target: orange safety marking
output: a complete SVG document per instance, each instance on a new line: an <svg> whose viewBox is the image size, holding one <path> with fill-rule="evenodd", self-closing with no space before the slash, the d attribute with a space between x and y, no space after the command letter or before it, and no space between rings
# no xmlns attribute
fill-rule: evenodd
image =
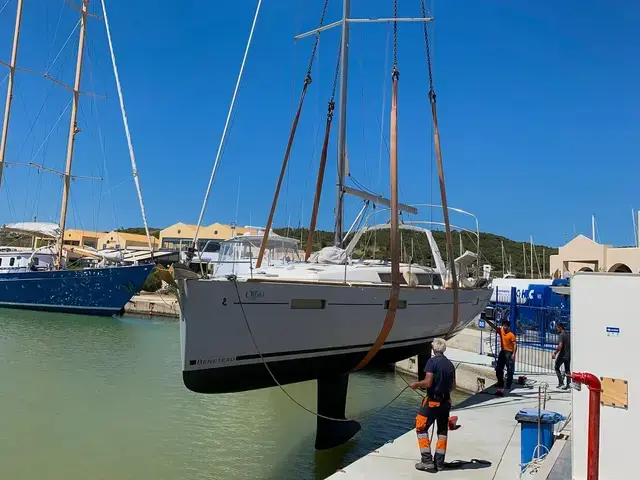
<svg viewBox="0 0 640 480"><path fill-rule="evenodd" d="M419 414L418 414L416 418L416 428L418 431L422 431L426 430L426 428L428 420L426 416Z"/></svg>
<svg viewBox="0 0 640 480"><path fill-rule="evenodd" d="M430 442L429 438L418 438L418 442L420 450L421 449L426 449L430 448Z"/></svg>
<svg viewBox="0 0 640 480"><path fill-rule="evenodd" d="M444 440L438 439L436 446L436 449L439 450L446 451L447 444L447 440Z"/></svg>

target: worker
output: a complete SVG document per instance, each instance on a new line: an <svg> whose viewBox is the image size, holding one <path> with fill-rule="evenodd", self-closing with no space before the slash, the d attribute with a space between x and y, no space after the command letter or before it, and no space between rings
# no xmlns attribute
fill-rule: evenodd
<svg viewBox="0 0 640 480"><path fill-rule="evenodd" d="M509 391L512 385L515 368L517 345L515 334L510 329L511 326L509 321L503 322L502 327L498 328L492 321L486 319L486 323L499 334L501 343L501 349L499 353L496 365L497 390L495 395L504 396L504 389L505 385L504 378L504 370L506 365L507 371L506 387Z"/></svg>
<svg viewBox="0 0 640 480"><path fill-rule="evenodd" d="M570 334L566 331L564 326L562 323L558 323L556 327L557 332L560 337L560 340L552 356L555 361L555 369L558 379L558 384L557 388L562 388L567 391L570 387ZM566 386L563 387L563 375L560 368L564 364L564 375L566 378Z"/></svg>
<svg viewBox="0 0 640 480"><path fill-rule="evenodd" d="M456 388L455 369L452 363L444 354L447 348L446 341L441 338L435 338L432 342L433 355L427 362L425 368L425 378L421 381L412 383L410 387L415 390L417 388L426 389L427 393L422 402L420 410L416 418L416 430L421 456L421 461L415 465L416 469L429 472L436 472L444 469L444 463L447 445L449 416L451 408L451 392ZM435 422L437 426L437 439L435 455L432 456L429 430Z"/></svg>

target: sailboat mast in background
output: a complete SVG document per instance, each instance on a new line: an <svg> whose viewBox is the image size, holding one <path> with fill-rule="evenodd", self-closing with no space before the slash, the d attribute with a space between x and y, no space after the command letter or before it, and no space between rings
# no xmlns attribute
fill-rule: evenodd
<svg viewBox="0 0 640 480"><path fill-rule="evenodd" d="M533 238L531 234L530 239L530 266L531 278L534 278L533 261Z"/></svg>
<svg viewBox="0 0 640 480"><path fill-rule="evenodd" d="M66 223L70 186L75 140L75 135L80 131L77 127L77 115L79 103L80 87L86 29L86 25L89 0L82 0L81 14L77 57L76 70L73 91L73 99L67 148L66 163L63 186L63 191L60 221L60 236L58 240L58 268L62 263L63 242Z"/></svg>
<svg viewBox="0 0 640 480"><path fill-rule="evenodd" d="M1 137L0 138L0 187L2 182L3 171L7 142L9 122L13 93L14 81L16 66L19 40L22 14L23 0L18 0L17 5L17 9L13 41L11 59L8 65L1 62L3 65L8 66L9 71L7 91Z"/></svg>
<svg viewBox="0 0 640 480"><path fill-rule="evenodd" d="M342 247L343 234L344 194L344 182L346 166L346 119L348 72L349 44L349 25L348 20L350 16L350 0L343 0L343 9L341 43L340 76L340 81L338 123L337 160L338 164L337 179L337 195L335 211L334 244L337 247Z"/></svg>

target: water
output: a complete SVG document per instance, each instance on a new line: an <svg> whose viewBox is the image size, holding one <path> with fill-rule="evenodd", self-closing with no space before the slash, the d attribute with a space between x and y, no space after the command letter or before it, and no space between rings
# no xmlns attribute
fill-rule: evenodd
<svg viewBox="0 0 640 480"><path fill-rule="evenodd" d="M9 480L45 478L49 480L124 479L297 479L322 479L412 427L420 399L409 389L383 413L364 421L362 430L352 441L334 450L317 453L314 449L315 418L296 406L277 388L234 394L211 396L194 394L182 386L179 357L179 327L176 321L130 318L101 318L0 309L0 460L1 478ZM351 418L361 416L387 403L407 385L402 378L389 371L351 375L347 413ZM315 381L284 387L299 401L315 411Z"/></svg>

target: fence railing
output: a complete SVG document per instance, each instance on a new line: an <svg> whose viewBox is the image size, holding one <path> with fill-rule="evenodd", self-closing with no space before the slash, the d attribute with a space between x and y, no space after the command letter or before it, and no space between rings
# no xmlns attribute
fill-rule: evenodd
<svg viewBox="0 0 640 480"><path fill-rule="evenodd" d="M554 362L552 355L559 340L556 328L559 323L563 324L566 330L570 332L570 309L554 306L535 306L519 304L516 301L516 289L512 288L510 303L493 302L489 305L493 310L494 323L499 326L509 319L511 328L516 336L518 346L515 367L516 373L525 374L545 374L554 372ZM500 349L500 340L496 331L490 335L490 350L496 357Z"/></svg>

